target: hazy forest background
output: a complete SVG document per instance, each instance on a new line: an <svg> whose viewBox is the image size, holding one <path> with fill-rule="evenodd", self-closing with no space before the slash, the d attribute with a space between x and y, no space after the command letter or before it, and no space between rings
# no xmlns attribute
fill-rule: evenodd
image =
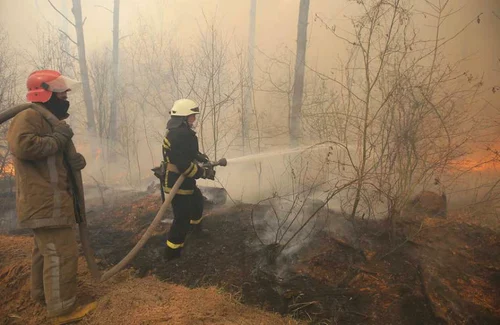
<svg viewBox="0 0 500 325"><path fill-rule="evenodd" d="M26 76L35 69L55 69L83 83L70 94L71 105L69 122L75 131L75 146L87 157L88 165L83 174L86 184L142 189L151 181L151 168L159 164L161 157L161 142L172 103L179 98L191 98L201 105L199 133L201 150L213 159L258 155L252 159L233 159L234 164L218 171L217 186L225 186L233 199L251 202L273 198L287 198L289 212L306 198L320 201L341 210L348 216L397 218L413 195L423 189L446 194L451 203L473 208L486 207L495 220L499 194L496 168L498 159L500 94L500 2L493 0L344 0L340 1L314 0L237 1L229 0L88 0L14 1L0 0L0 111L24 102ZM13 172L5 140L6 124L1 126L0 169L4 185L12 187Z"/></svg>

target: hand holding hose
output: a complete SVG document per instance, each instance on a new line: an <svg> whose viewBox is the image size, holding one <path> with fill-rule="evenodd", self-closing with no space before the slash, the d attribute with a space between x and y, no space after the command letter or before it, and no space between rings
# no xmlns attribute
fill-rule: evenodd
<svg viewBox="0 0 500 325"><path fill-rule="evenodd" d="M213 180L215 179L215 175L216 173L214 167L217 166L227 166L227 160L224 158L219 159L221 160L215 161L211 161L207 160L207 161L201 164L201 166L204 170L204 172L202 178Z"/></svg>
<svg viewBox="0 0 500 325"><path fill-rule="evenodd" d="M203 167L204 171L202 178L213 180L215 179L215 175L216 173L213 167Z"/></svg>
<svg viewBox="0 0 500 325"><path fill-rule="evenodd" d="M67 123L63 121L59 121L58 123L53 126L53 135L52 135L56 141L60 149L65 148L66 144L70 141L74 134L71 128Z"/></svg>

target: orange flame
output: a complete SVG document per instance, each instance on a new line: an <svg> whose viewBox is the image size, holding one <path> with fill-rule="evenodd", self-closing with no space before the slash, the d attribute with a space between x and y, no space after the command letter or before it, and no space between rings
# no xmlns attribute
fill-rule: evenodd
<svg viewBox="0 0 500 325"><path fill-rule="evenodd" d="M469 159L464 159L462 160L454 161L450 164L455 170L460 171L475 171L473 172L482 171L490 171L500 169L500 161L496 160L489 160L485 161Z"/></svg>
<svg viewBox="0 0 500 325"><path fill-rule="evenodd" d="M97 148L96 152L96 156L95 159L98 160L99 160L100 157L102 153L102 149L101 148Z"/></svg>
<svg viewBox="0 0 500 325"><path fill-rule="evenodd" d="M14 166L12 162L9 162L4 165L3 169L0 174L0 178L7 178L15 176L15 170Z"/></svg>

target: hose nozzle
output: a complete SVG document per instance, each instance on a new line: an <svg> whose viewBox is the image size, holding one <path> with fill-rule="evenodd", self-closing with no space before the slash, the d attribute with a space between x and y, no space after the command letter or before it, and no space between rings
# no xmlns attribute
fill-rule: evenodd
<svg viewBox="0 0 500 325"><path fill-rule="evenodd" d="M205 163L202 164L203 167L208 167L223 166L227 166L227 160L226 158L222 158L217 161L209 161Z"/></svg>
<svg viewBox="0 0 500 325"><path fill-rule="evenodd" d="M225 158L221 158L220 160L216 162L216 165L221 166L227 166L227 159Z"/></svg>

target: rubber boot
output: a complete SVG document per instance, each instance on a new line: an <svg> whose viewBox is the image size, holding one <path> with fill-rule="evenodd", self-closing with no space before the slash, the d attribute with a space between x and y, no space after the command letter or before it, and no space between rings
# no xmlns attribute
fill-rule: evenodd
<svg viewBox="0 0 500 325"><path fill-rule="evenodd" d="M181 249L172 249L168 247L165 248L164 256L164 260L168 262L181 257Z"/></svg>
<svg viewBox="0 0 500 325"><path fill-rule="evenodd" d="M197 237L204 237L209 235L209 230L203 227L202 224L204 223L198 223L200 224L191 225L191 229L190 230L191 234Z"/></svg>
<svg viewBox="0 0 500 325"><path fill-rule="evenodd" d="M70 313L63 315L55 317L53 321L53 324L58 325L67 324L79 321L81 320L88 314L92 311L96 309L97 305L96 301L88 304L79 306L73 311Z"/></svg>

